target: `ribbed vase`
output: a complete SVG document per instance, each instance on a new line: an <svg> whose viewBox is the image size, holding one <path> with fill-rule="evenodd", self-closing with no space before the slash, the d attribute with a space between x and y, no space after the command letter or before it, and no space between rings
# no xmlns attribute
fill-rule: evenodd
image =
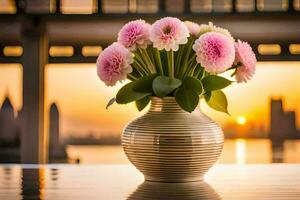
<svg viewBox="0 0 300 200"><path fill-rule="evenodd" d="M198 108L192 113L186 112L180 108L176 102L174 97L167 97L163 99L153 97L151 100L151 105L150 109L147 113L131 122L127 126L124 130L122 136L122 144L126 155L133 165L144 174L145 180L163 182L178 182L201 181L204 175L212 165L216 162L220 155L223 147L224 137L222 130L216 123L204 114Z"/></svg>

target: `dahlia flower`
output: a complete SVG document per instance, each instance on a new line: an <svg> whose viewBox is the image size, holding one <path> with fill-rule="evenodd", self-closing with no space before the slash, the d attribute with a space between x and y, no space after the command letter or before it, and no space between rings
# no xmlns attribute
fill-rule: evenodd
<svg viewBox="0 0 300 200"><path fill-rule="evenodd" d="M137 47L146 48L149 43L150 45L150 31L151 25L147 23L143 20L139 19L140 20L135 20L128 23L124 25L118 34L118 42L126 47L132 51L136 50Z"/></svg>
<svg viewBox="0 0 300 200"><path fill-rule="evenodd" d="M234 45L229 38L220 33L214 32L209 32L202 35L196 40L194 46L193 44L193 49L196 53L196 58L197 62L209 72L214 72L218 73L226 71L227 69L231 67L233 63L235 58L235 54Z"/></svg>
<svg viewBox="0 0 300 200"><path fill-rule="evenodd" d="M108 86L113 86L115 85L117 81L121 81L126 79L127 75L128 74L132 72L132 68L130 64L133 62L133 57L131 52L122 45L116 42L106 48L99 56L97 60L97 73L100 79Z"/></svg>
<svg viewBox="0 0 300 200"><path fill-rule="evenodd" d="M244 42L240 40L238 40L235 44L235 64L239 65L238 66L235 73L235 77L238 83L239 82L246 82L254 75L256 67L256 57L250 45L246 42Z"/></svg>
<svg viewBox="0 0 300 200"><path fill-rule="evenodd" d="M171 17L165 17L159 20L158 20L152 25L150 33L150 39L153 43L153 46L159 50L161 50L166 49L164 50L169 51L171 50L176 51L179 49L179 45L187 43L189 35L189 31L185 24L177 18Z"/></svg>
<svg viewBox="0 0 300 200"><path fill-rule="evenodd" d="M209 22L207 26L207 24L201 24L200 27L200 35L201 35L208 32L217 32L225 35L233 42L235 41L230 32L226 29L215 26L212 22Z"/></svg>
<svg viewBox="0 0 300 200"><path fill-rule="evenodd" d="M196 23L190 21L186 21L184 22L189 31L190 35L197 36L198 36L198 35L200 32L200 26Z"/></svg>

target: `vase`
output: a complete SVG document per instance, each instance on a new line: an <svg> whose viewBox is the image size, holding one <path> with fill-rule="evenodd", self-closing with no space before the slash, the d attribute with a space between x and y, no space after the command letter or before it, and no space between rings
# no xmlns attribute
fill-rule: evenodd
<svg viewBox="0 0 300 200"><path fill-rule="evenodd" d="M125 153L131 163L142 173L147 181L166 182L179 182L202 181L204 175L214 164L220 156L224 142L224 136L221 128L211 119L200 111L198 107L193 113L189 113L180 108L176 102L174 97L166 97L162 99L152 96L150 110L145 114L129 123L125 128L122 135L122 145Z"/></svg>

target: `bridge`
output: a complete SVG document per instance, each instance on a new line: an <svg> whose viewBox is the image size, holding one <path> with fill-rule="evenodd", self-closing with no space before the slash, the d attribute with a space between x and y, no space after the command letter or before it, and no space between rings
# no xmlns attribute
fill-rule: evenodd
<svg viewBox="0 0 300 200"><path fill-rule="evenodd" d="M1 30L0 37L0 63L20 63L23 67L23 109L22 113L23 129L21 144L21 157L23 163L47 163L47 133L44 129L44 66L49 63L95 63L98 53L116 39L119 29L129 20L141 18L151 23L164 16L175 16L185 20L190 20L199 23L206 23L210 21L219 26L229 29L234 37L249 41L255 52L259 61L300 61L300 0L208 0L202 1L190 0L96 0L78 1L58 0L54 1L50 0L7 0L5 4L0 2L0 26Z"/></svg>

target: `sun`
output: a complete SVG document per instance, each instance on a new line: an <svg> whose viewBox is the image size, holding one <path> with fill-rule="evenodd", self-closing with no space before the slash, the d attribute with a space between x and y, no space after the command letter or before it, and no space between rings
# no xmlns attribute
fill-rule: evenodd
<svg viewBox="0 0 300 200"><path fill-rule="evenodd" d="M244 125L246 122L247 121L245 117L243 116L241 116L237 118L237 123L240 125Z"/></svg>

